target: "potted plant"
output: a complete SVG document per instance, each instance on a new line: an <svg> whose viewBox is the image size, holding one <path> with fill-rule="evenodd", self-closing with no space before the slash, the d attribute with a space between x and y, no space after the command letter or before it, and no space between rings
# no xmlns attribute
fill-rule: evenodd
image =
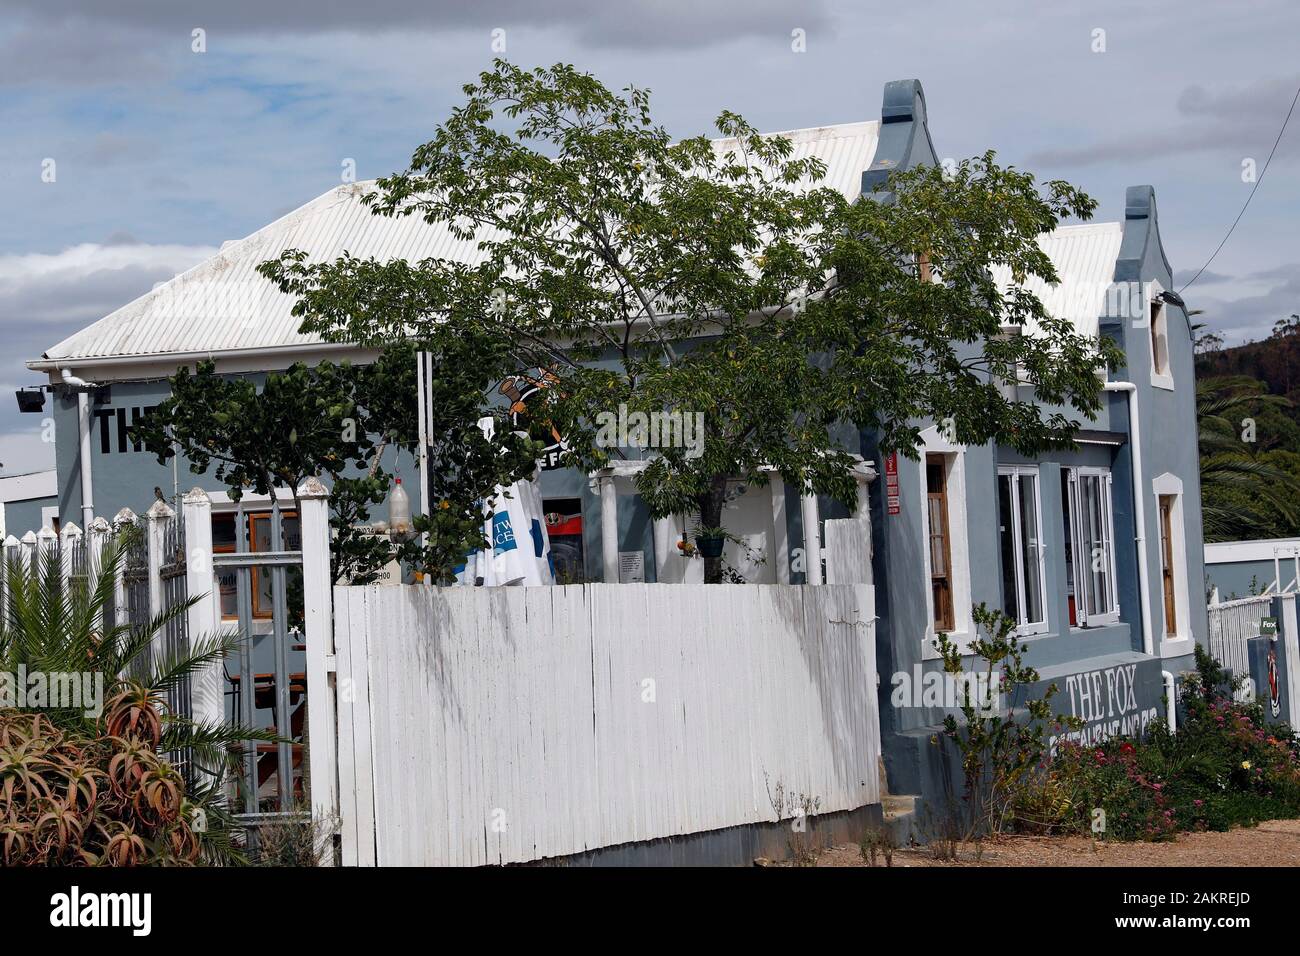
<svg viewBox="0 0 1300 956"><path fill-rule="evenodd" d="M694 541L697 550L702 558L716 558L721 557L725 543L729 536L722 527L700 526L695 530Z"/></svg>

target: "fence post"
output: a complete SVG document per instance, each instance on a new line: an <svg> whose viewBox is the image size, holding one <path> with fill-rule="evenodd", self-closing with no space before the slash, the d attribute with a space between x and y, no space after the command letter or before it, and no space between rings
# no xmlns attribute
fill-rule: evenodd
<svg viewBox="0 0 1300 956"><path fill-rule="evenodd" d="M92 594L99 586L99 580L103 570L104 549L111 531L110 525L104 517L98 515L86 529L86 542L85 559L88 588ZM105 624L105 608L101 604L96 614L97 626L102 630Z"/></svg>
<svg viewBox="0 0 1300 956"><path fill-rule="evenodd" d="M164 560L164 543L165 523L174 517L175 513L165 501L156 500L146 513L149 593L149 603L150 617L155 618L164 611L161 571Z"/></svg>
<svg viewBox="0 0 1300 956"><path fill-rule="evenodd" d="M213 563L211 500L202 488L194 487L182 497L181 518L184 523L184 537L188 550L186 557L186 594L195 601L187 610L187 629L191 643L220 628L219 594L216 587ZM214 662L191 677L191 716L198 723L221 723L225 721L223 666L221 662Z"/></svg>
<svg viewBox="0 0 1300 956"><path fill-rule="evenodd" d="M1289 721L1294 728L1300 720L1300 628L1297 616L1296 593L1278 596L1278 605L1281 612L1279 624L1279 636L1286 659L1289 711Z"/></svg>
<svg viewBox="0 0 1300 956"><path fill-rule="evenodd" d="M81 547L83 535L81 530L74 522L70 521L63 525L59 533L59 548L61 580L65 595L69 590L69 584L75 569L75 552Z"/></svg>
<svg viewBox="0 0 1300 956"><path fill-rule="evenodd" d="M114 584L115 621L118 626L126 625L129 621L129 611L126 592L125 577L126 554L124 552L116 570ZM128 508L121 508L113 520L113 533L120 538L125 529L136 527L137 517L133 511Z"/></svg>
<svg viewBox="0 0 1300 956"><path fill-rule="evenodd" d="M43 576L45 562L50 556L57 555L58 535L49 525L44 525L36 534L36 544L33 554L32 568L37 576Z"/></svg>
<svg viewBox="0 0 1300 956"><path fill-rule="evenodd" d="M4 617L4 624L7 625L11 601L10 584L10 575L11 569L17 566L21 545L18 539L14 535L10 534L4 538L3 549L0 553L0 573L3 577L0 581L0 586L3 590L3 605L0 610Z"/></svg>
<svg viewBox="0 0 1300 956"><path fill-rule="evenodd" d="M299 486L297 494L301 509L300 521L304 599L304 621L307 679L308 783L311 796L313 823L328 829L331 835L323 854L323 865L334 865L333 835L338 825L338 789L334 687L332 680L335 669L328 499L329 491L318 478L309 477Z"/></svg>

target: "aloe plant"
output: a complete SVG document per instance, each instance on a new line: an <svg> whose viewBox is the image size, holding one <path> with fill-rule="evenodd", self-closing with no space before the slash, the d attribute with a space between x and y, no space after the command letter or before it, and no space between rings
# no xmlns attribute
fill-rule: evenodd
<svg viewBox="0 0 1300 956"><path fill-rule="evenodd" d="M64 579L57 554L47 552L32 563L12 560L4 570L8 600L0 625L0 672L102 675L103 710L95 714L77 706L0 709L0 858L7 864L243 863L245 859L230 838L237 829L225 805L224 786L235 746L249 739L272 740L273 734L216 721L198 721L170 710L168 692L205 668L219 665L239 640L229 633L193 637L184 651L167 654L150 653L157 635L189 609L197 597L169 608L145 623L113 622L114 580L127 548L124 538L110 541L85 575ZM190 752L193 770L188 784L165 754Z"/></svg>

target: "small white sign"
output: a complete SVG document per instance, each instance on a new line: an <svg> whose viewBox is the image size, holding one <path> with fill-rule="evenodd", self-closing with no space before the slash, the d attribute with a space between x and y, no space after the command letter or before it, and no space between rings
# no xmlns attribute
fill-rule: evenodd
<svg viewBox="0 0 1300 956"><path fill-rule="evenodd" d="M644 551L620 551L618 557L619 583L645 583L644 566Z"/></svg>

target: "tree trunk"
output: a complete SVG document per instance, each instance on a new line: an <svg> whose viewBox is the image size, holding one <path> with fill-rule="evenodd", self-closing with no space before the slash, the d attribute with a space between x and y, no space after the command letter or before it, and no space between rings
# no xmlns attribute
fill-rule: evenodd
<svg viewBox="0 0 1300 956"><path fill-rule="evenodd" d="M727 482L725 477L713 478L709 492L697 498L701 526L713 528L722 527L722 511L725 498ZM722 583L722 557L705 557L704 562L704 583L709 584Z"/></svg>

